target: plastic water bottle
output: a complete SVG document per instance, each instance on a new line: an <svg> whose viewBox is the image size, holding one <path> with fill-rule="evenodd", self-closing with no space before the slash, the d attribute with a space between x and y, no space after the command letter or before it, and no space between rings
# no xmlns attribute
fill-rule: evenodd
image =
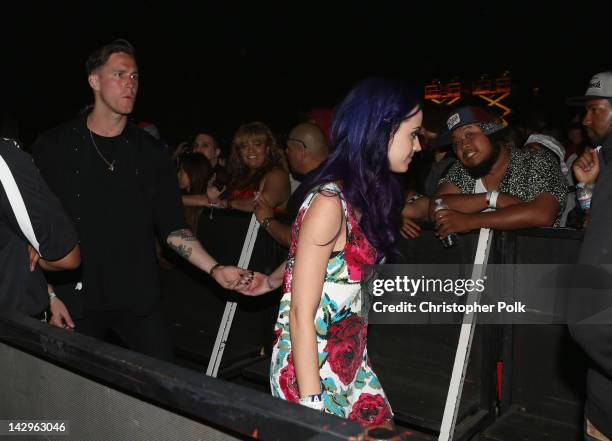
<svg viewBox="0 0 612 441"><path fill-rule="evenodd" d="M593 192L592 190L593 187L589 185L585 185L584 183L577 183L576 186L576 197L578 201L580 207L584 212L589 211Z"/></svg>
<svg viewBox="0 0 612 441"><path fill-rule="evenodd" d="M445 237L440 239L442 243L445 248L449 248L455 246L457 242L457 238L456 234L452 233ZM437 211L448 209L448 207L441 198L439 198L434 200L434 212L439 212Z"/></svg>

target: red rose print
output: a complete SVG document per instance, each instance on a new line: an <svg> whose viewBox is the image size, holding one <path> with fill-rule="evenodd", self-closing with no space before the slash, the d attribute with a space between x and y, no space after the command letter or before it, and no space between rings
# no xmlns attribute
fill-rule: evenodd
<svg viewBox="0 0 612 441"><path fill-rule="evenodd" d="M343 384L347 385L353 380L358 369L361 363L361 357L358 355L363 351L361 342L357 339L340 340L328 341L325 350L328 354L328 362L332 371L336 374Z"/></svg>
<svg viewBox="0 0 612 441"><path fill-rule="evenodd" d="M328 353L328 361L331 369L346 386L353 380L362 360L365 347L365 337L366 327L363 321L356 315L350 315L342 320L331 325L327 335L327 343L324 351Z"/></svg>
<svg viewBox="0 0 612 441"><path fill-rule="evenodd" d="M292 271L289 267L291 264L289 260L287 263L287 268L285 271L283 279L282 293L284 294L288 292L290 292L292 283Z"/></svg>
<svg viewBox="0 0 612 441"><path fill-rule="evenodd" d="M375 250L371 245L356 223L351 222L352 230L345 248L345 258L347 262L349 277L351 280L360 281L363 277L363 266L374 264L376 260Z"/></svg>
<svg viewBox="0 0 612 441"><path fill-rule="evenodd" d="M384 398L380 395L375 395L367 393L362 393L357 401L353 404L351 412L348 417L348 419L356 420L365 425L379 425L384 423L391 418L391 412L388 404Z"/></svg>
<svg viewBox="0 0 612 441"><path fill-rule="evenodd" d="M342 320L338 322L332 324L329 329L327 339L338 339L357 338L364 329L365 328L363 320L356 315L353 314L348 316Z"/></svg>

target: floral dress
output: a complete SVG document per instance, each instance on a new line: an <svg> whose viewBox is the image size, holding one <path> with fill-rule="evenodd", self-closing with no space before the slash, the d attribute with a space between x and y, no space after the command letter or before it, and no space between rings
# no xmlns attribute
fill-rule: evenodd
<svg viewBox="0 0 612 441"><path fill-rule="evenodd" d="M362 265L375 264L375 251L362 232L351 208L344 199L337 184L329 183L309 193L301 207L293 227L291 245L284 277L282 297L275 329L275 339L270 374L272 395L293 402L299 402L299 395L293 360L289 324L291 301L292 274L300 228L305 214L315 197L321 192L337 194L340 198L347 223L347 243L342 251L333 253L328 262L321 298L314 321L316 333L322 394L325 412L358 421L366 425L382 424L393 417L391 408L379 381L370 364L366 347L367 337L367 303L362 298L361 283L363 276Z"/></svg>

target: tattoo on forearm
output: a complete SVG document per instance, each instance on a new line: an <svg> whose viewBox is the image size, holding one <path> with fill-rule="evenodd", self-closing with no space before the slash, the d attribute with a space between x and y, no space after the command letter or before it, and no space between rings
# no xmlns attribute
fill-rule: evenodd
<svg viewBox="0 0 612 441"><path fill-rule="evenodd" d="M168 240L173 239L171 238L176 238L187 241L196 241L197 239L194 235L190 229L182 229L173 232L168 236Z"/></svg>
<svg viewBox="0 0 612 441"><path fill-rule="evenodd" d="M177 245L170 243L169 246L178 254L182 257L186 259L190 259L188 258L190 257L192 252L192 248L190 247L186 247L185 245L181 244Z"/></svg>
<svg viewBox="0 0 612 441"><path fill-rule="evenodd" d="M193 250L192 247L182 242L188 242L197 241L191 230L187 229L182 229L172 232L168 237L167 242L170 248L172 249L183 258L188 259L191 255Z"/></svg>

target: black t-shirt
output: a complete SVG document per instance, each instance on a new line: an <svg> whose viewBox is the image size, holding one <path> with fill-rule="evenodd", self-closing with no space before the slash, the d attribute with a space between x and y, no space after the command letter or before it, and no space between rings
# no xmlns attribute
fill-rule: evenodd
<svg viewBox="0 0 612 441"><path fill-rule="evenodd" d="M23 200L38 243L41 256L48 260L59 260L70 252L77 242L76 232L57 198L53 195L35 167L31 157L19 149L17 143L11 140L0 139L0 155L10 170ZM48 297L45 277L39 267L33 272L29 272L29 261L27 249L28 242L20 227L4 187L0 185L0 309L4 311L15 311L30 315L38 314L48 307Z"/></svg>
<svg viewBox="0 0 612 441"><path fill-rule="evenodd" d="M159 277L154 244L155 234L163 243L171 232L187 227L184 220L175 168L167 154L156 140L145 132L128 123L120 136L108 138L90 134L83 118L53 130L38 139L33 149L34 159L52 188L66 206L78 229L81 246L82 274L75 274L68 289L60 289L57 294L67 299L72 312L79 316L83 310L111 310L128 309L145 315L159 303ZM114 165L114 171L110 171L105 160Z"/></svg>
<svg viewBox="0 0 612 441"><path fill-rule="evenodd" d="M323 163L314 169L302 176L299 185L291 195L287 202L286 210L287 218L290 224L293 224L298 214L302 204L311 187L310 183L313 177L321 170Z"/></svg>

